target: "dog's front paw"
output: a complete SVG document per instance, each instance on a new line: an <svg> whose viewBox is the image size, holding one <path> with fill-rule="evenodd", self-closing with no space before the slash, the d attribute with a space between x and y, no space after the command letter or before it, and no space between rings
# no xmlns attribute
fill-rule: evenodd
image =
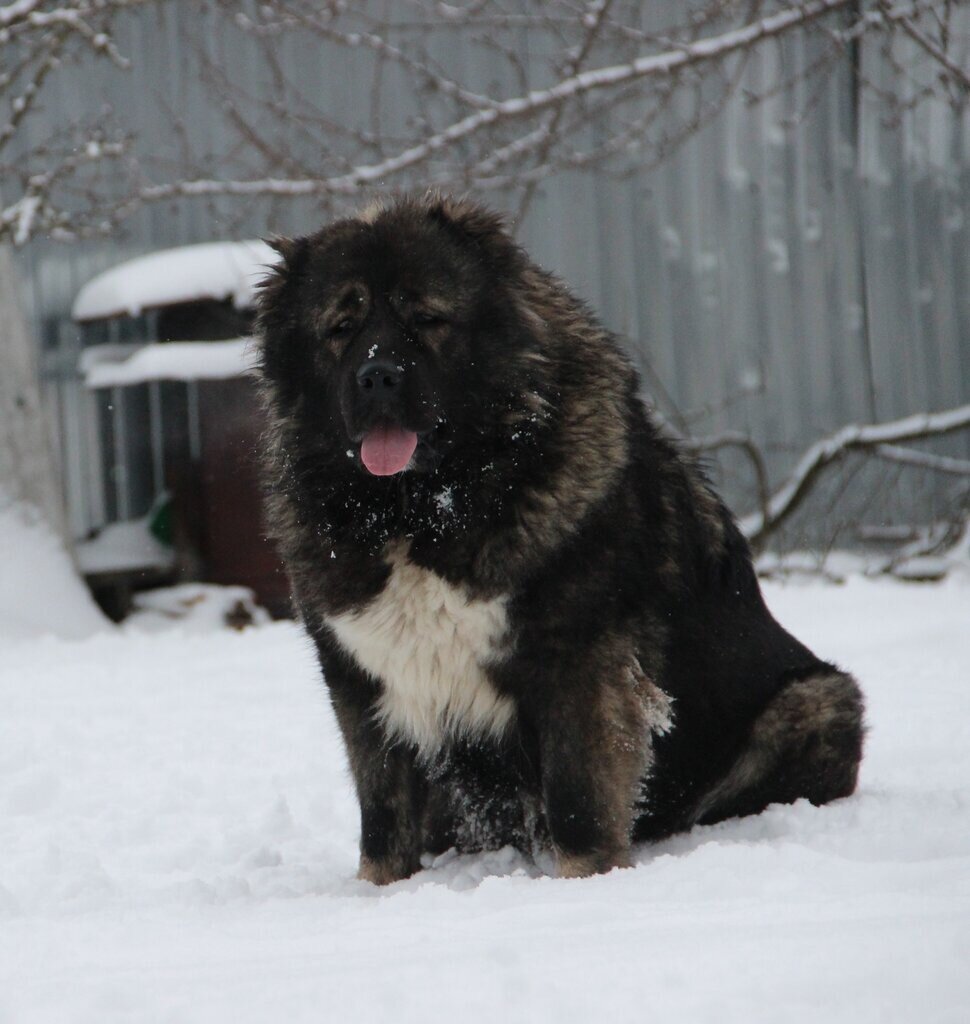
<svg viewBox="0 0 970 1024"><path fill-rule="evenodd" d="M632 862L629 850L620 850L609 853L571 854L560 851L557 858L557 878L580 878L607 872L617 867L632 867Z"/></svg>
<svg viewBox="0 0 970 1024"><path fill-rule="evenodd" d="M381 886L410 877L421 865L406 862L401 858L390 857L377 860L361 855L357 878Z"/></svg>

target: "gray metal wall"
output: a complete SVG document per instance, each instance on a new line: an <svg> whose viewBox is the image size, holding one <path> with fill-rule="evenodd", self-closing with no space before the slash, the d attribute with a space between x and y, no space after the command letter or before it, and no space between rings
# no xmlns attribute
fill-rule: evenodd
<svg viewBox="0 0 970 1024"><path fill-rule="evenodd" d="M569 281L627 341L644 374L645 386L665 416L701 435L729 428L745 430L765 447L776 484L808 442L847 422L880 420L970 402L970 111L926 101L893 125L873 93L856 90L847 54L822 87L804 85L751 106L740 91L719 116L659 167L618 177L600 173L564 173L544 182L519 235L540 262ZM137 215L119 239L66 246L34 243L23 252L38 331L45 335L49 391L66 444L64 473L83 476L86 456L78 446L86 403L73 380L76 339L66 316L75 292L93 273L142 251L202 240L308 230L320 221L312 203L219 202L156 206ZM142 135L142 147L179 165L180 143L172 119L179 118L188 138L220 155L231 141L207 99L183 31L258 87L257 57L245 43L206 37L211 26L192 4L132 18L124 45L136 69L125 76L110 69L87 71L80 87L65 76L47 104L80 112L106 97ZM818 539L840 525L937 516L953 498L952 483L922 473L865 469L841 501L835 489L796 525L795 539ZM282 42L292 73L324 108L351 119L359 115L372 76L364 57ZM743 84L755 92L811 63L819 43L800 33L763 50L749 62ZM912 88L882 56L879 41L862 45L861 67L868 78L902 94ZM714 469L717 480L743 512L750 505L751 479L742 462L729 457ZM441 55L443 62L463 64L485 86L492 72L475 52L458 49ZM385 84L388 121L407 116L410 100ZM667 1L642 5L644 19L661 22L676 6ZM950 439L935 450L968 456L967 439ZM894 56L905 66L918 67L918 53L903 47ZM539 52L542 42L522 32L522 54ZM75 530L90 528L91 513L75 512ZM501 207L510 197L492 193L487 200ZM228 166L214 162L208 172L216 176Z"/></svg>

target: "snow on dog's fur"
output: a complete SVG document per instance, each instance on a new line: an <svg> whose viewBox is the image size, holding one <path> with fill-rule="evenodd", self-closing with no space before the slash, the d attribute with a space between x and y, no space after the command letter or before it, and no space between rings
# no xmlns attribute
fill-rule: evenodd
<svg viewBox="0 0 970 1024"><path fill-rule="evenodd" d="M516 845L528 851L550 845L564 875L583 875L628 863L631 843L802 796L819 803L853 792L861 753L862 700L853 678L818 659L773 620L762 600L743 537L695 464L662 435L639 400L636 375L616 342L560 283L537 267L507 235L499 217L471 203L434 196L379 205L306 238L277 242L283 259L264 285L261 304L263 390L271 425L265 446L270 520L292 577L296 604L314 641L346 745L361 807L361 876L383 884L416 871L422 852Z"/></svg>

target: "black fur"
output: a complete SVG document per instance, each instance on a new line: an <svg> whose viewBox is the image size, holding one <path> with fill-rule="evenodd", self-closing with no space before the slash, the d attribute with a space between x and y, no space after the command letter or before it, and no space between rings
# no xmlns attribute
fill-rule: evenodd
<svg viewBox="0 0 970 1024"><path fill-rule="evenodd" d="M514 245L496 216L470 203L435 197L405 201L329 226L310 238L278 243L283 259L264 287L260 315L264 395L272 426L266 447L270 520L290 570L299 610L314 640L346 744L361 806L361 876L383 884L414 872L422 852L515 844L527 851L550 843L565 874L585 874L628 863L631 843L802 796L819 803L853 792L861 753L862 700L854 680L819 659L775 622L763 603L745 540L695 464L654 426L639 399L636 375L613 339L581 304ZM361 464L361 440L382 425L417 436L417 448L406 471L374 477ZM467 678L444 680L415 656L406 680L379 650L393 634L404 656L413 649L440 665L464 664L446 639L452 626L473 657ZM408 731L406 712L425 709L424 680L452 694L432 727ZM495 702L495 714L459 713L467 685ZM405 632L392 634L367 615L379 606ZM427 636L407 635L411 621Z"/></svg>

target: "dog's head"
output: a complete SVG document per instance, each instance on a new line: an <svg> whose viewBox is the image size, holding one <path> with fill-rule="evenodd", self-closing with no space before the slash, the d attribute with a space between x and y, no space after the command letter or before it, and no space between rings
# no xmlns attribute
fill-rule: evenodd
<svg viewBox="0 0 970 1024"><path fill-rule="evenodd" d="M389 476L405 471L428 472L454 452L513 427L525 413L519 396L541 359L534 325L521 313L523 302L516 290L528 262L494 214L468 203L435 197L404 201L336 222L310 237L274 243L283 257L263 288L261 300L262 371L278 416L297 420L305 428L332 441L334 451L368 475Z"/></svg>

